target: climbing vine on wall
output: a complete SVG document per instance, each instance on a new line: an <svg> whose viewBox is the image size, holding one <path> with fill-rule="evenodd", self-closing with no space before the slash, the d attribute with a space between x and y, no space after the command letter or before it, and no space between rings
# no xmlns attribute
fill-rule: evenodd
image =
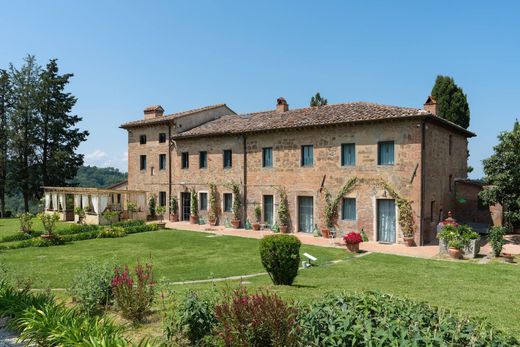
<svg viewBox="0 0 520 347"><path fill-rule="evenodd" d="M325 188L323 188L325 202L324 217L326 224L328 228L334 227L337 223L338 215L338 210L339 204L344 196L353 189L357 182L357 178L355 177L348 180L346 184L341 188L337 195L333 199L331 193Z"/></svg>

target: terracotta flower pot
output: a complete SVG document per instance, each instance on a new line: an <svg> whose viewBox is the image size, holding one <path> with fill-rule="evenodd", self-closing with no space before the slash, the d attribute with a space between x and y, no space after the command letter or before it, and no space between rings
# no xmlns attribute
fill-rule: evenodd
<svg viewBox="0 0 520 347"><path fill-rule="evenodd" d="M450 248L448 250L449 255L454 259L460 259L462 255L462 251L460 249Z"/></svg>
<svg viewBox="0 0 520 347"><path fill-rule="evenodd" d="M179 220L179 218L178 214L170 214L169 217L170 222L178 222Z"/></svg>
<svg viewBox="0 0 520 347"><path fill-rule="evenodd" d="M348 243L346 245L348 251L352 253L359 253L359 243L352 244Z"/></svg>
<svg viewBox="0 0 520 347"><path fill-rule="evenodd" d="M166 225L166 223L164 222L159 222L157 223L156 223L159 229L165 229Z"/></svg>
<svg viewBox="0 0 520 347"><path fill-rule="evenodd" d="M284 233L288 233L288 226L286 225L280 225L279 228L280 232L286 234Z"/></svg>
<svg viewBox="0 0 520 347"><path fill-rule="evenodd" d="M238 229L240 226L240 220L238 219L233 219L232 221L231 219L231 224L233 228Z"/></svg>
<svg viewBox="0 0 520 347"><path fill-rule="evenodd" d="M190 215L190 221L189 219L190 224L198 224L199 218L198 216Z"/></svg>
<svg viewBox="0 0 520 347"><path fill-rule="evenodd" d="M330 236L330 229L326 228L322 228L321 231L322 237L325 238L329 238Z"/></svg>
<svg viewBox="0 0 520 347"><path fill-rule="evenodd" d="M217 219L212 219L208 220L209 225L212 226L216 226L217 221L215 220Z"/></svg>
<svg viewBox="0 0 520 347"><path fill-rule="evenodd" d="M415 246L414 239L413 237L405 237L403 238L404 244L407 247L411 247Z"/></svg>
<svg viewBox="0 0 520 347"><path fill-rule="evenodd" d="M253 230L258 231L260 230L260 223L253 223L252 226Z"/></svg>

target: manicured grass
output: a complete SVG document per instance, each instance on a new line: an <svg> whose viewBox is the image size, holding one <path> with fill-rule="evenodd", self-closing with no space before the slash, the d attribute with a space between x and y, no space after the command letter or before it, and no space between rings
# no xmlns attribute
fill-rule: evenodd
<svg viewBox="0 0 520 347"><path fill-rule="evenodd" d="M0 220L0 239L6 236L9 236L20 232L20 224L18 218L4 218ZM43 225L39 219L35 217L33 220L33 231L43 231ZM57 230L67 228L71 224L63 222L58 222L56 226Z"/></svg>
<svg viewBox="0 0 520 347"><path fill-rule="evenodd" d="M67 288L76 272L88 258L93 258L99 261L112 260L120 264L134 265L137 261L146 262L151 257L154 267L156 278L171 281L178 281L216 278L250 274L264 271L259 258L259 240L225 236L215 236L211 234L173 230L158 231L129 235L123 238L86 240L64 245L45 248L34 248L0 251L0 262L4 262L9 268L16 269L16 275L33 278L35 287ZM303 245L302 251L315 255L322 263L330 260L350 257L344 250Z"/></svg>

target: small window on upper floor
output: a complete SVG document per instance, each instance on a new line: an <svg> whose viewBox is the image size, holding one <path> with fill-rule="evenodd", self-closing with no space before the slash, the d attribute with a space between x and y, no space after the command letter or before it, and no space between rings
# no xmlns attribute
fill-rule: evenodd
<svg viewBox="0 0 520 347"><path fill-rule="evenodd" d="M139 140L140 140L140 144L142 145L147 143L147 139L146 135L142 134L144 135L140 135Z"/></svg>
<svg viewBox="0 0 520 347"><path fill-rule="evenodd" d="M224 150L223 155L223 167L226 168L231 168L232 166L232 150Z"/></svg>
<svg viewBox="0 0 520 347"><path fill-rule="evenodd" d="M140 170L146 170L146 155L140 155Z"/></svg>
<svg viewBox="0 0 520 347"><path fill-rule="evenodd" d="M165 143L166 141L166 133L159 133L159 143Z"/></svg>
<svg viewBox="0 0 520 347"><path fill-rule="evenodd" d="M301 166L304 167L308 167L313 166L313 145L302 145L301 148Z"/></svg>
<svg viewBox="0 0 520 347"><path fill-rule="evenodd" d="M378 165L394 165L394 141L387 141L383 142L379 142L378 145Z"/></svg>
<svg viewBox="0 0 520 347"><path fill-rule="evenodd" d="M188 169L189 167L189 153L187 152L182 152L181 155L181 168L184 169Z"/></svg>
<svg viewBox="0 0 520 347"><path fill-rule="evenodd" d="M344 166L354 166L356 158L355 153L355 144L353 143L350 143L346 144L342 144L341 147L341 165Z"/></svg>
<svg viewBox="0 0 520 347"><path fill-rule="evenodd" d="M262 148L262 166L265 167L272 167L273 165L273 152L272 147Z"/></svg>
<svg viewBox="0 0 520 347"><path fill-rule="evenodd" d="M206 151L202 151L200 152L199 153L199 168L202 169L207 168L207 153Z"/></svg>

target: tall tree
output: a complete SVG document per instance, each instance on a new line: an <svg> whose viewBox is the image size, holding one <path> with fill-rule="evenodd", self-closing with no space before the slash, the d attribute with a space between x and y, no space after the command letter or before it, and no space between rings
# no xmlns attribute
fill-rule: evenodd
<svg viewBox="0 0 520 347"><path fill-rule="evenodd" d="M10 68L10 77L13 89L13 109L11 117L10 135L11 143L10 148L11 166L11 174L23 196L25 212L29 210L29 201L36 197L40 188L39 183L37 150L38 106L40 68L37 63L34 56L28 55L24 60L24 64L20 69L16 69L11 63Z"/></svg>
<svg viewBox="0 0 520 347"><path fill-rule="evenodd" d="M520 162L518 159L520 156L520 123L516 120L512 131L503 132L498 136L499 142L494 148L494 153L490 158L483 160L483 166L486 177L486 182L492 186L485 188L480 194L480 196L487 204L499 203L504 207L504 216L509 223L515 225L520 225Z"/></svg>
<svg viewBox="0 0 520 347"><path fill-rule="evenodd" d="M5 217L5 201L7 189L8 152L9 144L9 119L8 119L12 104L12 90L9 75L6 70L0 70L0 217Z"/></svg>
<svg viewBox="0 0 520 347"><path fill-rule="evenodd" d="M438 75L434 85L431 94L435 99L437 103L437 115L461 126L466 129L469 127L470 121L470 112L467 97L461 88L457 86L452 77Z"/></svg>
<svg viewBox="0 0 520 347"><path fill-rule="evenodd" d="M311 107L328 105L326 104L328 103L327 99L321 97L320 93L318 92L314 95L316 96L311 97L310 104Z"/></svg>
<svg viewBox="0 0 520 347"><path fill-rule="evenodd" d="M88 137L88 131L81 131L75 126L83 119L70 113L77 101L75 97L64 90L73 74L66 74L60 75L56 59L51 59L40 77L39 100L39 122L37 140L40 156L41 184L45 186L60 186L65 185L67 180L74 177L78 169L83 163L83 155L75 153L78 147Z"/></svg>

